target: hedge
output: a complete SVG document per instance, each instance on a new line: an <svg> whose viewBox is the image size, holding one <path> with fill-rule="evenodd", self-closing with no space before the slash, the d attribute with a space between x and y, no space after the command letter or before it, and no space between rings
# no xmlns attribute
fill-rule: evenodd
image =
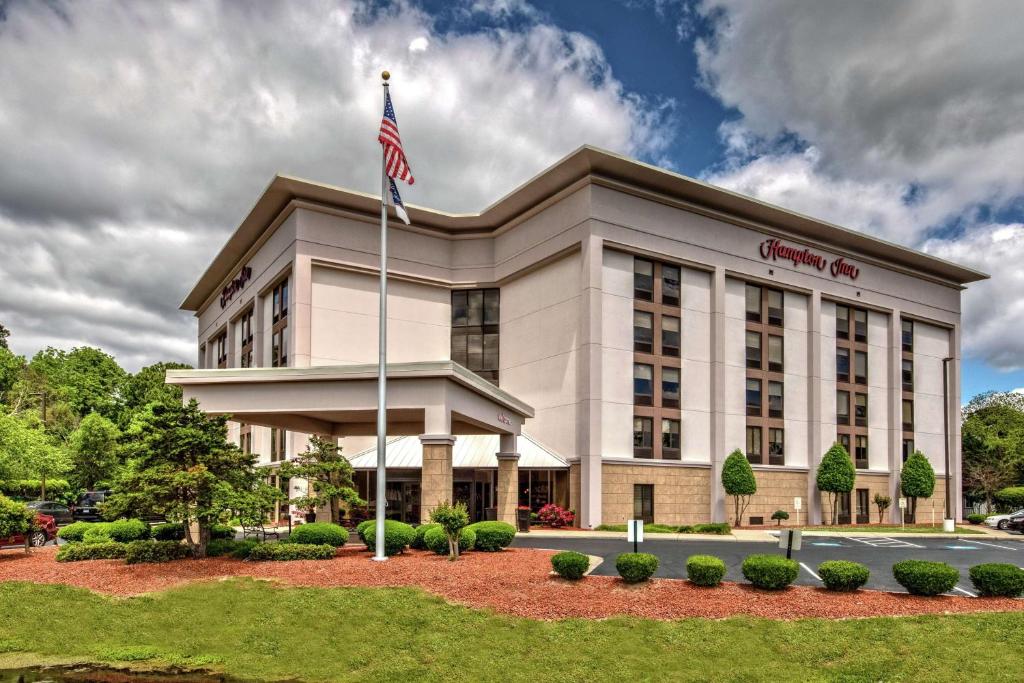
<svg viewBox="0 0 1024 683"><path fill-rule="evenodd" d="M424 535L424 541L426 548L440 555L448 555L449 549L448 538L443 528L438 524L435 528L429 529ZM459 537L459 541L458 545L460 553L473 549L476 539L476 535L474 531L467 526L462 529Z"/></svg>
<svg viewBox="0 0 1024 683"><path fill-rule="evenodd" d="M40 479L24 479L22 480L0 480L0 493L21 498L36 498L40 493L42 488ZM69 495L72 491L70 484L66 479L47 479L46 484L47 498L50 500L61 499Z"/></svg>
<svg viewBox="0 0 1024 683"><path fill-rule="evenodd" d="M1002 563L988 563L970 567L969 576L973 585L981 596L1017 597L1024 593L1024 571L1015 565Z"/></svg>
<svg viewBox="0 0 1024 683"><path fill-rule="evenodd" d="M981 524L986 520L987 516L983 514L973 513L968 515L967 514L967 519L970 523L976 525Z"/></svg>
<svg viewBox="0 0 1024 683"><path fill-rule="evenodd" d="M657 556L646 553L624 553L617 556L616 561L616 568L620 576L628 583L636 583L648 580L658 568L659 562Z"/></svg>
<svg viewBox="0 0 1024 683"><path fill-rule="evenodd" d="M109 533L109 527L108 523L94 523L85 529L82 539L82 542L86 544L107 543L114 540ZM125 541L118 541L123 543Z"/></svg>
<svg viewBox="0 0 1024 683"><path fill-rule="evenodd" d="M840 592L853 592L865 585L870 575L870 571L865 565L850 561L835 560L822 562L819 566L817 572L825 586L828 590Z"/></svg>
<svg viewBox="0 0 1024 683"><path fill-rule="evenodd" d="M959 570L945 563L919 560L907 560L895 563L892 568L895 580L913 595L932 596L948 592L953 589L960 577Z"/></svg>
<svg viewBox="0 0 1024 683"><path fill-rule="evenodd" d="M505 522L495 521L482 521L469 525L466 529L472 530L476 535L474 549L486 552L495 552L509 546L515 537L516 531L515 527Z"/></svg>
<svg viewBox="0 0 1024 683"><path fill-rule="evenodd" d="M115 542L88 544L75 542L66 544L60 547L56 556L57 562L68 562L104 559L124 559L126 552L127 544Z"/></svg>
<svg viewBox="0 0 1024 683"><path fill-rule="evenodd" d="M348 530L338 525L324 522L302 524L293 529L288 539L293 543L315 545L330 545L336 547L344 546L348 540Z"/></svg>
<svg viewBox="0 0 1024 683"><path fill-rule="evenodd" d="M127 564L150 563L160 563L183 559L191 555L190 548L178 541L168 541L138 540L126 544L125 560Z"/></svg>
<svg viewBox="0 0 1024 683"><path fill-rule="evenodd" d="M585 574L589 567L590 561L588 555L573 551L564 551L552 556L551 561L553 569L560 577L571 580L577 580L582 578Z"/></svg>
<svg viewBox="0 0 1024 683"><path fill-rule="evenodd" d="M254 561L279 561L302 560L329 560L336 556L336 547L329 545L313 545L290 543L263 543L253 546L247 559Z"/></svg>
<svg viewBox="0 0 1024 683"><path fill-rule="evenodd" d="M678 526L661 524L644 524L644 533L670 533L693 534L706 534L727 535L732 532L728 523L705 523L703 524ZM627 532L627 524L600 524L593 530L600 531Z"/></svg>
<svg viewBox="0 0 1024 683"><path fill-rule="evenodd" d="M62 528L58 532L58 537L69 542L82 542L85 533L93 524L89 522L81 521L76 521Z"/></svg>
<svg viewBox="0 0 1024 683"><path fill-rule="evenodd" d="M164 523L154 526L151 530L151 536L156 540L162 541L169 540L183 540L185 536L185 529L183 524L179 523Z"/></svg>
<svg viewBox="0 0 1024 683"><path fill-rule="evenodd" d="M224 524L213 524L210 530L210 538L220 540L230 540L235 538L236 532L235 528L233 526Z"/></svg>
<svg viewBox="0 0 1024 683"><path fill-rule="evenodd" d="M688 558L686 563L687 577L690 581L700 586L711 587L719 585L726 573L726 566L723 560L709 555L695 555Z"/></svg>
<svg viewBox="0 0 1024 683"><path fill-rule="evenodd" d="M26 533L31 529L35 515L26 508L24 504L11 500L4 496L0 495L0 538Z"/></svg>
<svg viewBox="0 0 1024 683"><path fill-rule="evenodd" d="M997 492L994 497L997 502L1003 505L1015 509L1024 508L1024 487L1018 486L1005 488Z"/></svg>
<svg viewBox="0 0 1024 683"><path fill-rule="evenodd" d="M240 541L231 539L214 539L207 544L206 553L207 557L220 557L228 555L238 559L247 559L250 555L254 547L260 545L259 540L249 539Z"/></svg>
<svg viewBox="0 0 1024 683"><path fill-rule="evenodd" d="M779 590L791 584L797 578L799 566L795 560L790 560L778 555L755 554L747 557L743 562L741 568L743 576L756 587L768 590Z"/></svg>
<svg viewBox="0 0 1024 683"><path fill-rule="evenodd" d="M409 544L411 548L421 550L426 550L427 548L424 538L426 533L433 528L441 528L441 525L437 524L421 524L415 528L413 541Z"/></svg>
<svg viewBox="0 0 1024 683"><path fill-rule="evenodd" d="M375 519L367 519L360 523L356 527L356 532L360 540L369 548L369 544L366 541L366 531L371 528L375 527L376 521Z"/></svg>
<svg viewBox="0 0 1024 683"><path fill-rule="evenodd" d="M386 557L401 553L412 541L415 535L415 531L410 525L394 520L385 520L385 531L384 548ZM371 526L364 531L366 546L374 551L376 542L376 526Z"/></svg>
<svg viewBox="0 0 1024 683"><path fill-rule="evenodd" d="M123 519L107 523L107 532L111 539L118 542L128 543L133 541L149 539L151 534L150 526L144 521L137 519Z"/></svg>

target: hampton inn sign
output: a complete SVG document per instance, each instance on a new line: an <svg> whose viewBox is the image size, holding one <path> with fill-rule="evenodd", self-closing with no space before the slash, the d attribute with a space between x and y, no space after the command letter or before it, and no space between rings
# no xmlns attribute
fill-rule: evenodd
<svg viewBox="0 0 1024 683"><path fill-rule="evenodd" d="M844 276L856 281L859 274L859 268L853 264L845 261L842 257L835 258L831 263L831 268L827 258L808 249L789 246L784 244L776 238L770 238L760 243L760 254L762 259L775 261L781 259L790 261L796 266L803 264L810 265L820 271L830 268L831 276L836 277Z"/></svg>

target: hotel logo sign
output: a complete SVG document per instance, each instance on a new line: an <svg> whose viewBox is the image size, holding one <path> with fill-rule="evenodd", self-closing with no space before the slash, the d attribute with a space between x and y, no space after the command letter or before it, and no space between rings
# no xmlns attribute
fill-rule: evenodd
<svg viewBox="0 0 1024 683"><path fill-rule="evenodd" d="M242 290L250 279L252 274L251 267L245 266L239 272L238 276L226 285L223 289L221 294L220 303L222 309L231 301L235 294Z"/></svg>
<svg viewBox="0 0 1024 683"><path fill-rule="evenodd" d="M787 245L775 238L770 238L760 243L760 255L762 259L775 261L780 260L792 262L794 266L808 265L819 271L828 270L833 277L847 277L852 280L856 280L859 275L859 268L841 257L837 257L830 262L827 258L806 248L801 248Z"/></svg>

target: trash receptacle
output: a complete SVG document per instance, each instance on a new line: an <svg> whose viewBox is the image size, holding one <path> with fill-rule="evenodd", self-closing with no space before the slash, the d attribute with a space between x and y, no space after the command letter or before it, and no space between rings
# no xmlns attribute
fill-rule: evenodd
<svg viewBox="0 0 1024 683"><path fill-rule="evenodd" d="M518 531L523 532L530 532L531 512L529 509L517 509L517 523Z"/></svg>

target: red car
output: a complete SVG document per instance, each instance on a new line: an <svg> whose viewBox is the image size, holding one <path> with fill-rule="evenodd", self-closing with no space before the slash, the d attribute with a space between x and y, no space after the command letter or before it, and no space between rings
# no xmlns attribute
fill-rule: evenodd
<svg viewBox="0 0 1024 683"><path fill-rule="evenodd" d="M31 546L42 546L56 538L58 529L54 517L42 514L36 514L35 523L30 535ZM25 536L21 534L5 538L0 538L0 547L7 546L23 546L25 542Z"/></svg>

